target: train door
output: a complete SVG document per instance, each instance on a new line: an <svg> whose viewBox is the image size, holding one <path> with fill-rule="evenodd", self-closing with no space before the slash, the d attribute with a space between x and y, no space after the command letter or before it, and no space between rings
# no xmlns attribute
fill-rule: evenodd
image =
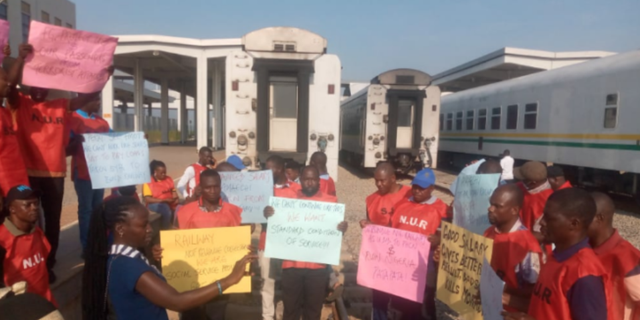
<svg viewBox="0 0 640 320"><path fill-rule="evenodd" d="M397 148L406 149L412 148L413 140L414 117L416 104L416 100L402 99L398 99L397 116L397 129L396 146Z"/></svg>
<svg viewBox="0 0 640 320"><path fill-rule="evenodd" d="M297 133L298 103L298 89L297 76L270 76L269 80L270 86L270 116L269 137L270 141L269 146L271 151L295 152L297 147Z"/></svg>

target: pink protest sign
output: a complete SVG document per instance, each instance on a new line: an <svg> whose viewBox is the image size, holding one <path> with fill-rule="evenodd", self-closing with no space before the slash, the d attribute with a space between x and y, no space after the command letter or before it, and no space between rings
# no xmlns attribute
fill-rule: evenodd
<svg viewBox="0 0 640 320"><path fill-rule="evenodd" d="M30 86L62 90L83 93L90 93L102 90L110 75L108 69L112 62L118 39L113 37L55 26L35 21L31 21L29 36L29 43L34 47L34 54L28 57L25 64L23 74L23 83Z"/></svg>
<svg viewBox="0 0 640 320"><path fill-rule="evenodd" d="M426 282L430 244L426 236L411 232L373 225L369 225L363 229L361 246L358 265L357 284L417 302L423 302Z"/></svg>
<svg viewBox="0 0 640 320"><path fill-rule="evenodd" d="M4 46L8 44L9 38L10 25L8 21L0 19L0 63L2 62L5 56L4 55Z"/></svg>

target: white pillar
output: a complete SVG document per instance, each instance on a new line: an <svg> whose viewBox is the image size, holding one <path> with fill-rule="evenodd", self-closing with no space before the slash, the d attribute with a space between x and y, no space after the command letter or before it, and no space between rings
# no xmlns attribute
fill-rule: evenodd
<svg viewBox="0 0 640 320"><path fill-rule="evenodd" d="M169 144L169 96L168 79L164 77L161 81L161 123L160 121L161 127L161 144Z"/></svg>
<svg viewBox="0 0 640 320"><path fill-rule="evenodd" d="M210 119L210 122L212 130L212 146L215 150L218 147L217 142L217 128L218 130L217 123L216 113L217 105L217 97L216 97L219 93L217 89L218 83L219 85L218 72L219 66L218 62L214 60L212 63L213 64L212 69L212 80L211 85L212 99L211 103L212 107Z"/></svg>
<svg viewBox="0 0 640 320"><path fill-rule="evenodd" d="M182 84L182 89L180 93L180 108L178 113L179 117L178 123L181 133L181 143L185 144L187 139L189 130L187 110L186 106L187 102L186 90L184 82Z"/></svg>
<svg viewBox="0 0 640 320"><path fill-rule="evenodd" d="M221 117L222 99L222 88L223 74L221 64L219 61L215 61L215 65L213 77L212 93L213 115L214 118L212 144L217 149L221 149L222 145L221 140L224 135L222 131L222 121Z"/></svg>
<svg viewBox="0 0 640 320"><path fill-rule="evenodd" d="M197 147L198 149L208 145L208 129L207 122L208 118L207 89L207 58L202 54L197 60L197 84L196 105L196 127Z"/></svg>
<svg viewBox="0 0 640 320"><path fill-rule="evenodd" d="M140 62L140 59L136 59L134 67L134 127L134 131L143 131L144 129L144 82L142 66Z"/></svg>
<svg viewBox="0 0 640 320"><path fill-rule="evenodd" d="M114 105L114 94L113 77L109 77L109 79L105 85L102 91L102 101L101 106L102 112L102 116L108 123L111 128L113 128L114 124L113 103Z"/></svg>

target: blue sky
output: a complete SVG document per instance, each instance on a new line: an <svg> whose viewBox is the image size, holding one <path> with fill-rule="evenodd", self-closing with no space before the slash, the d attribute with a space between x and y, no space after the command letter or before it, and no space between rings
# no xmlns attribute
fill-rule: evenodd
<svg viewBox="0 0 640 320"><path fill-rule="evenodd" d="M400 67L417 68L433 75L505 46L554 51L603 50L620 52L640 49L640 0L503 0L478 0L474 1L454 0L342 0L309 1L305 0L111 0L107 1L85 0L73 0L76 4L78 29L114 35L137 34L156 34L195 38L238 38L248 32L268 26L295 26L315 32L328 39L328 51L340 56L343 67L343 81L369 80L383 71Z"/></svg>

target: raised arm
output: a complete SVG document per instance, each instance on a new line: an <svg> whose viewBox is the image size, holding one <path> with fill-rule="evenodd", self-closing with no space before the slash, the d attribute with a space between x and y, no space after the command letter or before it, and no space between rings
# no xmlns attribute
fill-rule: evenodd
<svg viewBox="0 0 640 320"><path fill-rule="evenodd" d="M19 49L18 56L9 70L8 77L10 89L10 92L7 98L10 106L15 109L15 108L19 107L19 93L17 89L17 86L21 79L23 69L25 61L28 56L33 53L33 47L28 44L20 44Z"/></svg>
<svg viewBox="0 0 640 320"><path fill-rule="evenodd" d="M221 294L220 289L225 290L231 286L238 283L246 273L245 271L248 264L256 259L256 255L247 255L236 263L230 275L222 279L207 286L197 289L180 293L157 276L151 272L144 273L138 280L136 286L137 291L154 304L173 311L182 312L204 304ZM219 282L220 288L218 286Z"/></svg>

